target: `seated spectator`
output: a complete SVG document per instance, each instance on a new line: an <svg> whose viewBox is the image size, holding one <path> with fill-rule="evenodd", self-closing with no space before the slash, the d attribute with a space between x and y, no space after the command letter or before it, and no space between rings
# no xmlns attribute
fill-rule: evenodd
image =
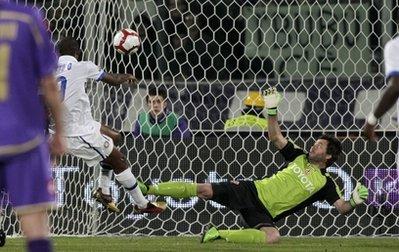
<svg viewBox="0 0 399 252"><path fill-rule="evenodd" d="M139 114L134 126L133 133L135 137L139 136L166 137L170 136L174 139L191 138L191 133L188 128L188 123L186 119L168 110L167 103L167 89L163 86L156 87L154 84L148 87L148 93L145 99L149 108L149 112L143 112Z"/></svg>

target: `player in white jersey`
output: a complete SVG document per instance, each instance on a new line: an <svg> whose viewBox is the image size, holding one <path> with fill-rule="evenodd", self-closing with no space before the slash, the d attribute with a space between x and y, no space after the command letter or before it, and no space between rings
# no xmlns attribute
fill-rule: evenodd
<svg viewBox="0 0 399 252"><path fill-rule="evenodd" d="M382 117L397 101L399 96L399 36L388 42L385 46L384 51L385 73L386 80L388 81L388 85L385 89L383 95L380 100L375 110L368 115L364 129L364 134L368 139L373 140L377 139L375 132L375 127L378 123L378 119ZM398 113L399 111L399 103L397 103L398 109ZM399 113L398 117L399 120Z"/></svg>
<svg viewBox="0 0 399 252"><path fill-rule="evenodd" d="M81 51L78 42L72 38L64 38L57 44L60 56L58 63L57 76L63 102L65 109L63 122L68 153L83 159L89 167L99 164L103 167L100 179L100 188L93 193L93 197L102 204L109 210L115 212L119 212L110 194L109 183L109 174L111 170L114 171L116 180L127 190L132 197L135 203L135 210L139 213L159 213L166 209L166 202L150 202L144 197L139 188L135 177L128 166L125 156L114 146L114 142L119 142L122 138L120 134L94 120L91 113L91 107L89 98L85 91L85 83L90 79L104 82L110 85L115 86L125 83L134 83L136 80L134 76L129 74L115 74L107 73L90 61L77 61L81 56Z"/></svg>

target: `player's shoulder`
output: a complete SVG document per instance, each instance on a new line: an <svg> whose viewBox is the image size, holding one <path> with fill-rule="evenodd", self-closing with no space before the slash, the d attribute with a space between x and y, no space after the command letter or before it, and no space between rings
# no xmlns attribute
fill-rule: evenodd
<svg viewBox="0 0 399 252"><path fill-rule="evenodd" d="M68 55L61 55L58 60L59 64L65 64L67 63L80 68L96 66L92 61L78 61L75 57Z"/></svg>
<svg viewBox="0 0 399 252"><path fill-rule="evenodd" d="M77 63L80 67L85 68L94 68L92 67L98 68L98 67L94 62L90 61L80 61Z"/></svg>
<svg viewBox="0 0 399 252"><path fill-rule="evenodd" d="M80 61L81 64L90 65L96 65L93 61L87 60L85 61Z"/></svg>
<svg viewBox="0 0 399 252"><path fill-rule="evenodd" d="M8 2L0 1L1 11L7 11L22 12L29 13L29 12L31 9L32 8L24 5L17 4L12 2Z"/></svg>
<svg viewBox="0 0 399 252"><path fill-rule="evenodd" d="M29 5L22 5L11 2L4 2L0 1L1 7L1 11L8 12L10 12L7 16L11 18L13 18L13 17L17 20L23 20L30 21L29 18L33 19L39 15L39 10Z"/></svg>
<svg viewBox="0 0 399 252"><path fill-rule="evenodd" d="M78 62L75 57L68 55L63 55L58 58L58 64L59 68L58 71L60 71L73 70L71 69L76 67L74 67Z"/></svg>
<svg viewBox="0 0 399 252"><path fill-rule="evenodd" d="M385 51L392 51L390 52L394 51L397 52L398 49L399 51L399 36L396 37L387 42L385 46Z"/></svg>

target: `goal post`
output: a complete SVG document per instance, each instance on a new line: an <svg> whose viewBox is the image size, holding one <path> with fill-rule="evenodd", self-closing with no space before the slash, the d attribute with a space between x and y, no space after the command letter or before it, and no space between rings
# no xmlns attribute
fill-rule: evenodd
<svg viewBox="0 0 399 252"><path fill-rule="evenodd" d="M285 95L278 113L282 129L285 135L307 150L323 132L338 136L343 145L344 155L328 170L335 181L343 187L343 196L347 201L357 181L361 181L369 188L370 196L364 204L345 217L325 202L318 202L278 222L277 226L283 236L317 236L384 235L395 236L399 233L397 222L399 211L399 171L396 164L396 154L398 150L396 106L384 116L377 131L380 138L377 143L366 141L359 136L367 114L373 109L385 86L383 63L383 47L396 33L397 9L393 1L300 1L216 0L194 1L190 0L134 1L16 0L20 3L32 4L44 13L55 42L64 36L72 36L79 40L84 51L83 58L94 62L110 72L134 73L140 81L137 87L109 87L99 82L91 82L86 85L95 119L125 133L126 138L121 147L137 177L148 183L173 180L204 182L217 182L235 179L258 179L271 175L284 165L284 160L273 145L264 137L264 129L250 126L225 129L226 120L246 114L247 108L244 102L249 94L274 86ZM209 224L224 228L239 228L244 223L237 214L212 201L204 201L196 197L185 200L164 197L170 207L158 216L133 214L132 200L116 182L112 183L111 192L122 212L118 214L108 212L90 198L90 193L97 186L99 167L89 168L79 159L65 155L53 170L57 207L50 211L51 233L58 235L197 235ZM193 137L189 139L152 138L132 137L132 129L139 113L148 110L145 98L150 84L165 85L168 89L168 108L188 120ZM138 31L142 39L142 47L136 55L119 55L112 47L112 36L120 28L131 28ZM20 227L6 195L3 191L0 195L3 210L0 226L9 235L20 235Z"/></svg>

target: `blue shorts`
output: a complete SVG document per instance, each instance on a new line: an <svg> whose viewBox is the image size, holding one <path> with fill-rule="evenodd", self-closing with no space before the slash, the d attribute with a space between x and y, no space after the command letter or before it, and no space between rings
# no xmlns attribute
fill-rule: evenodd
<svg viewBox="0 0 399 252"><path fill-rule="evenodd" d="M51 173L49 152L47 143L43 143L35 148L27 152L13 156L0 158L0 191L5 191L8 193L10 202L19 215L28 212L41 211L54 204L55 194Z"/></svg>

